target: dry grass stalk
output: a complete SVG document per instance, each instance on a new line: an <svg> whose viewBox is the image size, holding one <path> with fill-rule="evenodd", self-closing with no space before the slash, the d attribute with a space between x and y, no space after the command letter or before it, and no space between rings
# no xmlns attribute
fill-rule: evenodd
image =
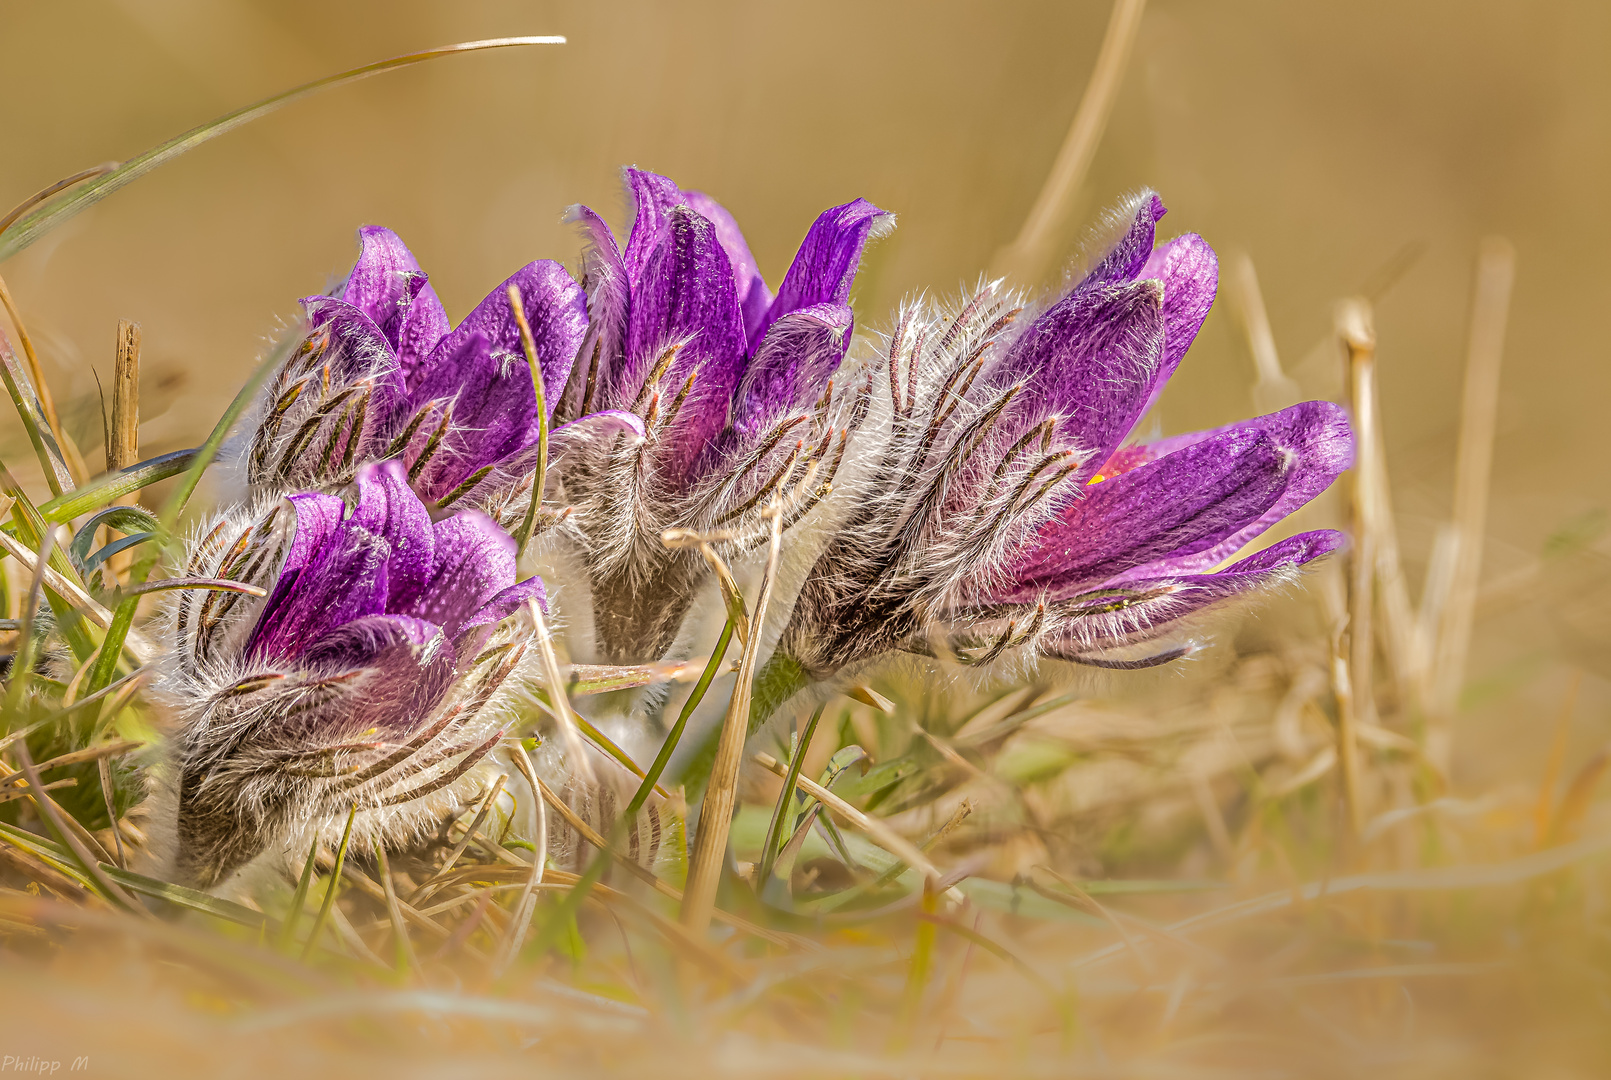
<svg viewBox="0 0 1611 1080"><path fill-rule="evenodd" d="M1362 297L1343 302L1338 311L1338 332L1346 352L1356 448L1350 496L1351 549L1349 553L1349 603L1348 646L1355 716L1360 723L1376 724L1373 665L1376 642L1373 633L1374 591L1378 537L1375 510L1379 500L1375 487L1381 476L1375 462L1378 445L1375 378L1375 336L1370 306Z"/></svg>
<svg viewBox="0 0 1611 1080"><path fill-rule="evenodd" d="M1027 282L1038 278L1045 268L1072 199L1090 167L1110 115L1133 48L1145 6L1145 0L1116 0L1092 73L1065 139L1052 167L1015 240L996 256L993 272L1009 273Z"/></svg>
<svg viewBox="0 0 1611 1080"><path fill-rule="evenodd" d="M1447 595L1435 617L1428 702L1427 756L1435 768L1448 776L1452 758L1454 716L1464 678L1479 585L1498 407L1503 344L1515 269L1515 249L1503 238L1489 237L1479 248L1457 454L1451 540L1440 549L1447 562ZM1429 581L1440 573L1429 568Z"/></svg>
<svg viewBox="0 0 1611 1080"><path fill-rule="evenodd" d="M695 847L690 856L690 869L681 912L682 926L700 935L708 929L727 846L749 718L752 688L762 635L758 631L749 635L720 733L708 787L701 808ZM776 575L781 552L781 519L785 506L776 499L766 512L771 523L768 556L751 623L758 628L763 625Z"/></svg>
<svg viewBox="0 0 1611 1080"><path fill-rule="evenodd" d="M106 432L105 465L108 472L118 471L139 461L139 385L141 334L140 323L120 319L118 325L112 391L112 404Z"/></svg>
<svg viewBox="0 0 1611 1080"><path fill-rule="evenodd" d="M566 743L567 755L582 782L590 784L596 781L577 719L571 708L565 691L562 671L558 662L549 630L539 602L534 598L528 602L528 609L534 623L534 634L553 713L558 720Z"/></svg>
<svg viewBox="0 0 1611 1080"><path fill-rule="evenodd" d="M1237 253L1228 260L1227 284L1245 331L1256 372L1253 394L1255 405L1260 412L1274 412L1301 401L1302 393L1297 383L1284 373L1254 265L1247 253Z"/></svg>
<svg viewBox="0 0 1611 1080"><path fill-rule="evenodd" d="M34 391L45 419L61 451L74 484L83 484L88 478L87 469L77 446L66 434L61 424L50 389L45 379L36 350L3 277L0 277L0 303L4 306L16 332L27 362Z"/></svg>

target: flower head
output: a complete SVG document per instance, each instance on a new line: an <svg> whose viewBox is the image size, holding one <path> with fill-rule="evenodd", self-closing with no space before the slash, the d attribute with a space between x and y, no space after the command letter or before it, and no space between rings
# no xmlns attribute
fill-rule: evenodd
<svg viewBox="0 0 1611 1080"><path fill-rule="evenodd" d="M1210 247L1194 234L1154 247L1154 229L1165 208L1147 191L1125 208L1117 241L1074 286L1023 326L1020 300L991 282L950 312L920 302L903 311L885 352L894 429L854 513L808 575L773 663L773 674L785 689L899 648L984 664L1013 651L1117 668L1144 666L1182 656L1181 629L1205 608L1290 577L1297 567L1336 548L1341 536L1329 531L1304 533L1222 568L1243 546L1326 488L1351 462L1351 434L1339 408L1315 401L1229 427L1138 445L1124 444L1182 359L1216 295L1217 263Z"/></svg>
<svg viewBox="0 0 1611 1080"><path fill-rule="evenodd" d="M210 887L299 827L341 817L356 803L362 832L407 830L439 808L427 805L492 749L501 734L496 695L525 652L512 638L487 648L501 621L530 599L545 599L537 578L516 584L514 542L489 518L473 510L433 523L399 461L359 468L351 506L329 493L302 493L277 501L258 514L228 514L192 546L191 572L262 585L269 594L259 601L234 593L185 593L172 612L172 636L179 646L165 687L181 717L175 773L180 874L189 882Z"/></svg>
<svg viewBox="0 0 1611 1080"><path fill-rule="evenodd" d="M403 461L413 488L436 510L477 506L506 521L523 512L536 461L539 421L532 378L508 292L514 287L531 327L550 412L569 375L587 324L583 292L557 262L538 261L521 268L454 328L414 256L392 231L373 226L360 229L361 253L336 295L305 298L308 328L305 340L274 376L248 456L248 479L256 492L278 494L301 490L334 490L350 482L360 466L383 458ZM621 416L615 422L635 428L636 418ZM554 433L560 444L580 431Z"/></svg>
<svg viewBox="0 0 1611 1080"><path fill-rule="evenodd" d="M582 206L574 214L590 244L584 262L591 320L563 415L613 409L641 417L646 437L641 442L604 445L598 453L575 455L561 466L567 496L576 508L569 522L592 579L596 633L601 652L615 661L656 659L672 644L703 568L696 554L666 551L659 538L666 528L727 531L740 551L758 541L764 500L810 475L815 494L796 507L790 525L812 509L831 485L853 431L865 420L871 387L867 372L842 372L854 325L848 298L865 244L891 227L891 217L861 198L823 212L811 227L775 296L769 290L734 220L717 202L652 173L629 168L626 175L637 213L624 249L598 214Z"/></svg>

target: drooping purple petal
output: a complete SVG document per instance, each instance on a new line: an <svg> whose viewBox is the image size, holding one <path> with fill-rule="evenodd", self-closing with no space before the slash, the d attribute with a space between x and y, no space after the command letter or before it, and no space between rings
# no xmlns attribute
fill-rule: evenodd
<svg viewBox="0 0 1611 1080"><path fill-rule="evenodd" d="M840 365L850 342L853 325L851 309L843 303L823 303L788 313L771 326L745 373L736 397L732 425L739 434L748 437L760 436L793 411L815 403Z"/></svg>
<svg viewBox="0 0 1611 1080"><path fill-rule="evenodd" d="M516 543L484 514L470 510L433 525L435 557L427 583L416 595L398 597L392 609L440 626L450 640L456 638L467 620L514 581Z"/></svg>
<svg viewBox="0 0 1611 1080"><path fill-rule="evenodd" d="M636 289L650 260L666 235L672 210L683 202L682 193L675 183L663 176L635 168L627 168L625 174L628 192L635 209L634 221L622 259L630 284Z"/></svg>
<svg viewBox="0 0 1611 1080"><path fill-rule="evenodd" d="M748 340L753 349L771 325L788 313L818 304L847 302L868 239L889 228L893 217L865 199L858 199L823 212L811 226L780 286L775 300Z"/></svg>
<svg viewBox="0 0 1611 1080"><path fill-rule="evenodd" d="M472 651L463 643L474 640L478 631L484 631L521 608L531 599L536 599L545 614L549 611L549 603L543 583L539 577L534 576L502 590L466 619L460 628L458 641L462 650L467 653Z"/></svg>
<svg viewBox="0 0 1611 1080"><path fill-rule="evenodd" d="M400 646L415 649L421 648L442 635L442 628L436 624L407 615L383 614L366 616L336 627L314 641L301 653L300 661L308 667L340 671L370 664L383 653Z"/></svg>
<svg viewBox="0 0 1611 1080"><path fill-rule="evenodd" d="M1164 337L1161 289L1157 282L1142 282L1071 292L1038 317L1014 343L992 377L1000 384L1023 383L1024 389L1014 406L1021 416L1062 416L1059 433L1086 456L1075 476L1080 481L1090 478L1127 436L1147 405L1162 353Z"/></svg>
<svg viewBox="0 0 1611 1080"><path fill-rule="evenodd" d="M329 366L331 385L342 385L366 378L375 378L402 387L402 377L394 350L383 332L365 312L344 300L325 296L311 296L301 300L311 329L328 333L330 341L321 358L322 364Z"/></svg>
<svg viewBox="0 0 1611 1080"><path fill-rule="evenodd" d="M437 395L424 392L424 384L440 385L435 368L463 357L467 340L477 333L486 339L493 359L527 371L528 389L524 412L534 414L528 365L507 293L509 285L516 285L533 334L550 413L567 382L587 325L586 302L582 291L560 264L544 259L528 264L491 292L459 325L440 340L422 365L410 374L410 396L417 404Z"/></svg>
<svg viewBox="0 0 1611 1080"><path fill-rule="evenodd" d="M345 503L337 496L318 493L304 493L289 497L294 516L292 541L280 571L282 576L298 571L307 566L340 524L346 510Z"/></svg>
<svg viewBox="0 0 1611 1080"><path fill-rule="evenodd" d="M762 323L773 299L737 222L726 208L703 192L689 191L683 193L684 203L713 224L719 241L729 257L747 338L752 351L762 331Z"/></svg>
<svg viewBox="0 0 1611 1080"><path fill-rule="evenodd" d="M1025 602L1042 592L1057 600L1097 584L1204 572L1232 555L1251 539L1325 489L1351 461L1350 433L1342 411L1330 403L1312 402L1224 430L1114 478L1088 487L1040 530L1035 544L1020 557L1013 572L1017 583L1003 598Z"/></svg>
<svg viewBox="0 0 1611 1080"><path fill-rule="evenodd" d="M616 400L633 402L664 350L685 339L660 384L668 388L667 403L679 395L687 380L698 371L694 387L680 408L676 438L666 449L663 465L670 475L682 475L726 423L729 400L741 373L746 353L742 320L730 265L712 223L686 207L676 207L670 214L666 237L647 262L640 283L634 291L627 343L627 362Z"/></svg>
<svg viewBox="0 0 1611 1080"><path fill-rule="evenodd" d="M1163 637L1176 630L1178 623L1230 598L1267 588L1288 578L1302 565L1342 547L1346 540L1340 532L1322 530L1293 536L1215 573L1132 581L1125 583L1123 593L1079 598L1053 609L1066 620L1040 644L1046 655L1082 659L1101 650L1130 646Z"/></svg>

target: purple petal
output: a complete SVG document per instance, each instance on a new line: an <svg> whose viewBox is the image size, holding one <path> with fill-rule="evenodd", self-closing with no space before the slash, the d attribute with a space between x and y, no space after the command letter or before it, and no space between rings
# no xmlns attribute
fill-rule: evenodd
<svg viewBox="0 0 1611 1080"><path fill-rule="evenodd" d="M391 553L387 540L349 522L343 522L292 581L282 578L268 600L245 650L252 661L285 662L294 660L321 637L345 623L385 612L388 589L387 561Z"/></svg>
<svg viewBox="0 0 1611 1080"><path fill-rule="evenodd" d="M1343 411L1328 403L1311 402L1219 432L1117 477L1089 487L1041 529L1037 542L1020 560L1015 571L1017 585L1004 599L1027 601L1042 592L1057 600L1095 585L1208 571L1269 527L1323 491L1351 462L1351 438Z"/></svg>
<svg viewBox="0 0 1611 1080"><path fill-rule="evenodd" d="M427 582L435 559L434 543L429 513L410 485L407 471L401 461L392 460L362 466L355 480L357 499L344 525L348 529L356 528L384 541L389 551L387 570L390 602L385 610L400 611L399 599L414 596Z"/></svg>
<svg viewBox="0 0 1611 1080"><path fill-rule="evenodd" d="M1300 566L1340 548L1346 541L1341 533L1325 530L1293 536L1216 573L1126 582L1124 596L1080 598L1052 610L1065 621L1042 642L1042 650L1050 656L1083 657L1100 650L1139 644L1171 633L1178 622L1234 597L1289 581Z"/></svg>
<svg viewBox="0 0 1611 1080"><path fill-rule="evenodd" d="M430 380L435 387L442 384L434 369L464 355L466 341L477 333L486 338L494 359L527 372L528 391L520 402L509 402L511 410L522 410L535 430L534 396L529 387L529 368L507 293L510 284L518 288L525 314L532 330L550 414L566 384L587 326L586 301L582 291L560 264L546 260L529 263L487 296L458 326L441 339L421 367L410 374L410 396L417 404L439 394L426 394L420 389Z"/></svg>
<svg viewBox="0 0 1611 1080"><path fill-rule="evenodd" d="M418 594L397 605L394 610L441 626L450 640L457 638L466 621L497 595L514 583L516 543L486 515L472 510L434 524L435 558L427 584Z"/></svg>
<svg viewBox="0 0 1611 1080"><path fill-rule="evenodd" d="M769 327L789 312L824 303L846 304L867 241L892 228L893 217L862 198L823 212L810 228L780 286L777 295L766 315L748 339L753 349Z"/></svg>
<svg viewBox="0 0 1611 1080"><path fill-rule="evenodd" d="M443 634L441 626L407 615L386 614L367 616L341 625L325 634L305 649L300 656L300 663L311 668L322 668L335 672L368 665L383 653L398 647L420 649Z"/></svg>
<svg viewBox="0 0 1611 1080"><path fill-rule="evenodd" d="M840 365L849 346L854 321L849 306L838 303L824 303L787 313L772 325L746 371L735 400L733 428L746 437L759 437L794 410L809 406L817 400Z"/></svg>
<svg viewBox="0 0 1611 1080"><path fill-rule="evenodd" d="M762 331L762 324L773 298L760 273L757 264L737 223L728 210L705 193L690 191L682 193L685 204L712 223L719 241L729 257L748 341L752 350Z"/></svg>
<svg viewBox="0 0 1611 1080"><path fill-rule="evenodd" d="M1135 280L1154 251L1156 223L1167 212L1159 195L1145 188L1114 215L1115 224L1123 223L1124 232L1102 258L1075 287L1076 292L1107 285L1123 284Z"/></svg>
<svg viewBox="0 0 1611 1080"><path fill-rule="evenodd" d="M1075 476L1080 482L1095 474L1134 427L1149 399L1162 353L1164 333L1161 289L1157 282L1145 281L1069 293L1041 315L1017 339L991 378L998 384L1023 383L1024 389L1013 406L1017 415L1034 423L1045 417L1062 417L1058 433L1086 456Z"/></svg>
<svg viewBox="0 0 1611 1080"><path fill-rule="evenodd" d="M683 195L675 183L663 176L634 168L624 170L628 193L635 207L634 222L622 259L630 284L635 288L641 281L650 259L665 238L672 210L683 203Z"/></svg>
<svg viewBox="0 0 1611 1080"><path fill-rule="evenodd" d="M379 226L364 226L359 231L361 253L347 279L340 298L364 312L379 328L395 351L399 344L401 331L409 309L428 281L417 261L398 236L390 230Z"/></svg>
<svg viewBox="0 0 1611 1080"><path fill-rule="evenodd" d="M1154 375L1151 390L1141 415L1155 403L1198 333L1216 297L1218 278L1217 258L1211 247L1199 235L1187 234L1157 248L1140 271L1140 278L1162 281L1164 287L1163 298L1164 343L1162 360Z"/></svg>
<svg viewBox="0 0 1611 1080"><path fill-rule="evenodd" d="M631 286L621 254L608 224L585 205L571 208L569 219L580 227L584 240L582 259L583 278L587 288L588 334L578 356L578 377L571 388L573 395L570 412L581 412L585 392L582 383L594 361L595 349L598 357L597 385L608 387L616 381L624 350Z"/></svg>
<svg viewBox="0 0 1611 1080"><path fill-rule="evenodd" d="M407 456L412 468L429 444L446 408L452 408L451 423L424 468L418 468L412 484L424 499L438 503L476 471L536 443L539 424L529 369L523 359L518 365L508 359L495 356L485 337L478 333L460 337L457 331L433 354L431 368L413 396L417 402L442 401L417 433Z"/></svg>
<svg viewBox="0 0 1611 1080"><path fill-rule="evenodd" d="M281 576L300 570L308 565L316 553L329 539L341 521L346 509L344 502L337 496L315 493L307 493L288 497L295 516L292 541L280 571Z"/></svg>
<svg viewBox="0 0 1611 1080"><path fill-rule="evenodd" d="M697 368L695 387L679 409L677 436L668 442L662 464L670 477L683 476L727 421L729 400L741 372L746 352L743 327L730 264L711 222L684 206L671 211L665 239L650 257L633 297L623 382L617 387L617 400L630 403L637 397L642 383L666 348L686 339L659 385L666 388L664 407L679 394Z"/></svg>
<svg viewBox="0 0 1611 1080"><path fill-rule="evenodd" d="M549 604L541 578L534 576L507 588L496 595L465 621L455 642L459 654L472 659L479 651L497 623L511 615L532 599L536 600L545 613L549 612Z"/></svg>
<svg viewBox="0 0 1611 1080"><path fill-rule="evenodd" d="M311 329L329 333L329 343L321 359L330 369L330 381L333 386L342 385L366 378L395 382L400 387L402 380L394 349L380 328L366 313L344 300L325 296L311 296L301 300Z"/></svg>
<svg viewBox="0 0 1611 1080"><path fill-rule="evenodd" d="M394 737L414 731L443 698L453 680L456 655L451 643L443 639L440 628L428 622L399 615L367 616L336 628L315 642L301 659L299 665L336 674L355 669L367 669L342 711L342 730L360 732L378 729Z"/></svg>

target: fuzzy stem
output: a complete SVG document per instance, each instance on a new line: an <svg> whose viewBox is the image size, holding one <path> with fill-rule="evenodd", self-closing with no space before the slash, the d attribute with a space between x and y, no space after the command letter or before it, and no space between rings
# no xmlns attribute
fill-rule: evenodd
<svg viewBox="0 0 1611 1080"><path fill-rule="evenodd" d="M784 705L813 681L802 664L791 655L778 651L771 656L756 677L752 699L747 733L752 736Z"/></svg>

